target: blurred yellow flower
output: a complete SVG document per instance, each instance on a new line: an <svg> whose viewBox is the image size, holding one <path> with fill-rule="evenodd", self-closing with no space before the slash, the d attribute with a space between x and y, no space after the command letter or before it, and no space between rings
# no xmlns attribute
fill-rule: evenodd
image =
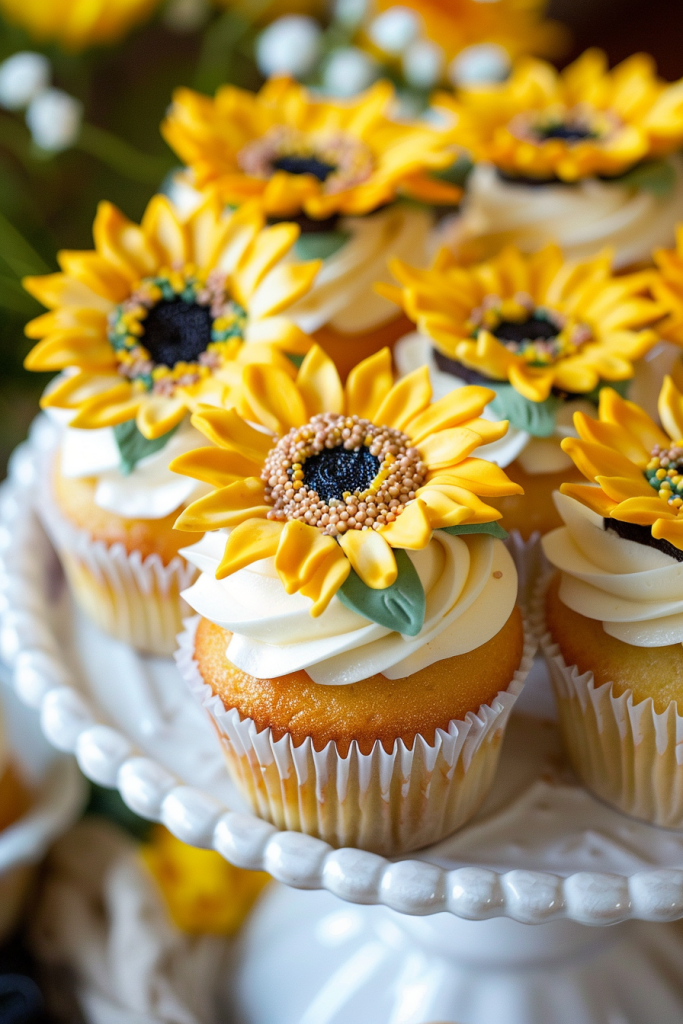
<svg viewBox="0 0 683 1024"><path fill-rule="evenodd" d="M591 48L561 72L542 60L522 57L505 83L464 88L454 97L441 93L434 102L455 115L457 140L479 161L489 161L506 174L527 179L575 181L591 176L617 176L644 159L660 157L678 149L683 142L683 80L670 84L658 79L653 59L645 53L633 55L609 71L605 52Z"/></svg>
<svg viewBox="0 0 683 1024"><path fill-rule="evenodd" d="M401 6L413 9L422 19L424 36L442 47L449 61L466 47L484 42L499 44L514 58L520 55L530 53L553 56L563 52L568 40L568 32L561 23L543 18L548 0L498 0L494 3L477 0L401 0ZM378 0L376 7L380 12L396 6L396 0Z"/></svg>
<svg viewBox="0 0 683 1024"><path fill-rule="evenodd" d="M193 934L234 935L240 928L262 890L271 880L266 873L245 870L232 866L217 852L192 847L180 841L161 825L156 825L153 831L151 841L143 846L141 852L142 858L161 889L173 921L181 930Z"/></svg>
<svg viewBox="0 0 683 1024"><path fill-rule="evenodd" d="M422 123L395 122L389 114L395 96L390 83L381 80L365 93L346 102L317 99L302 86L286 77L272 78L257 94L223 85L212 99L185 88L177 90L169 113L161 128L165 139L192 172L195 184L234 206L256 198L268 217L295 217L303 211L311 218L324 219L340 214L360 215L372 212L401 195L431 203L453 203L459 200L462 190L430 176L430 172L446 168L453 162L450 131Z"/></svg>
<svg viewBox="0 0 683 1024"><path fill-rule="evenodd" d="M0 11L8 20L22 26L37 40L54 41L68 50L81 50L93 45L116 42L124 36L136 25L147 19L159 4L161 0L0 0Z"/></svg>
<svg viewBox="0 0 683 1024"><path fill-rule="evenodd" d="M579 263L566 262L558 246L550 245L529 257L510 245L491 260L465 267L447 250L440 251L432 267L423 271L396 260L389 265L403 289L378 284L377 290L400 305L442 354L489 379L506 381L531 402L545 402L553 387L576 395L592 392L602 381L629 380L633 375L633 361L643 357L660 337L651 326L665 315L668 307L652 299L652 288L658 274L651 270L614 277L609 250Z"/></svg>

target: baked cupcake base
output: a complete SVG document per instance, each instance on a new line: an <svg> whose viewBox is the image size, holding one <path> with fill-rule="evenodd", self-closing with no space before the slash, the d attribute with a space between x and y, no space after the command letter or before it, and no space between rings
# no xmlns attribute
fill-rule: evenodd
<svg viewBox="0 0 683 1024"><path fill-rule="evenodd" d="M572 765L584 784L599 797L626 814L665 828L683 830L683 647L636 648L605 633L600 622L582 616L559 602L559 576L538 585L537 606L540 641L556 696L562 734Z"/></svg>
<svg viewBox="0 0 683 1024"><path fill-rule="evenodd" d="M188 534L172 533L173 514L162 521L127 520L97 508L92 501L93 480L67 480L49 470L45 475L36 510L57 551L75 602L103 631L145 653L163 656L171 656L176 648L175 640L188 609L179 594L193 582L198 572L175 552L188 542Z"/></svg>
<svg viewBox="0 0 683 1024"><path fill-rule="evenodd" d="M429 737L414 733L409 744L401 737L372 742L342 739L316 743L309 736L266 726L226 705L203 678L194 654L200 618L189 620L179 640L178 665L182 675L208 711L220 739L233 780L258 815L283 829L297 830L321 838L335 847L354 846L389 856L407 852L435 843L459 828L477 811L491 787L508 717L531 666L534 648L531 638L525 634L518 668L512 672L509 682L477 710L432 729ZM225 654L226 634L221 629L213 638ZM387 688L402 683L385 680Z"/></svg>

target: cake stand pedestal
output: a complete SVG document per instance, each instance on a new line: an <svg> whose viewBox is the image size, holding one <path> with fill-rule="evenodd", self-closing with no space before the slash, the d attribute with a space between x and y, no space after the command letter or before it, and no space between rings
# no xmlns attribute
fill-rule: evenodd
<svg viewBox="0 0 683 1024"><path fill-rule="evenodd" d="M486 921L465 921L444 913L426 918L411 917L377 907L347 906L325 892L296 893L282 886L268 892L248 925L240 946L236 999L238 1024L422 1024L448 1022L473 1024L680 1024L683 1007L683 929L677 924L663 925L632 921L606 928L591 928L566 919L540 925L526 925L503 918Z"/></svg>
<svg viewBox="0 0 683 1024"><path fill-rule="evenodd" d="M52 428L38 418L28 441L13 454L8 481L0 489L0 651L19 699L35 711L45 736L56 749L74 753L83 772L96 783L116 788L136 813L164 824L184 842L216 850L237 866L268 871L281 884L268 892L244 933L230 990L239 1024L679 1024L683 1019L683 934L673 922L683 918L683 836L627 818L596 800L580 786L567 765L552 716L552 699L542 663L536 664L510 720L492 793L476 817L456 834L432 847L394 861L352 848L336 850L317 838L279 830L251 814L230 782L216 735L170 659L143 657L101 633L72 607L56 558L33 510L41 451L53 444Z"/></svg>

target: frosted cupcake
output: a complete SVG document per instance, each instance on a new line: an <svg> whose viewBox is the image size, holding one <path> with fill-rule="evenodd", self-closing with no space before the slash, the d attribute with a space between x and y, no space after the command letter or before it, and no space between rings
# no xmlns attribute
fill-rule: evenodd
<svg viewBox="0 0 683 1024"><path fill-rule="evenodd" d="M517 578L498 523L501 514L482 500L519 490L497 466L472 456L478 446L502 435L507 426L480 418L492 391L471 386L434 403L425 367L394 385L388 348L353 369L344 388L332 361L316 346L307 354L294 383L272 367L250 366L244 371L242 409L199 411L192 421L217 446L180 456L171 467L218 487L180 515L179 528L208 533L185 554L202 572L185 597L199 615L182 639L178 665L213 717L234 781L258 813L279 826L317 835L336 846L354 845L390 855L427 845L454 831L475 812L490 787L507 719L530 663L516 602Z"/></svg>
<svg viewBox="0 0 683 1024"><path fill-rule="evenodd" d="M230 216L209 199L185 222L165 197L153 197L139 227L108 203L101 203L94 224L95 251L59 253L61 273L25 279L25 285L50 311L27 324L28 337L41 339L26 358L28 369L63 371L49 386L40 404L65 428L58 431L38 510L56 544L78 604L107 632L149 653L171 655L182 616L180 593L196 574L178 552L188 539L172 529L180 510L200 493L197 484L168 472L169 460L197 446L201 438L190 424L189 411L200 404L226 402L246 362L266 359L294 377L297 368L286 354L303 355L311 340L280 314L310 287L320 263L283 262L300 231L289 223L265 229L262 214L251 205Z"/></svg>
<svg viewBox="0 0 683 1024"><path fill-rule="evenodd" d="M633 55L609 72L605 53L592 48L559 74L552 65L537 59L521 58L505 83L465 88L456 97L438 96L434 103L455 115L457 139L477 161L468 183L461 217L455 222L449 240L462 257L484 259L512 241L525 251L533 251L549 241L559 241L568 257L584 260L607 243L614 248L617 268L649 261L652 248L673 243L673 224L683 216L683 164L677 152L683 143L682 80L671 85L657 78L653 59L646 54Z"/></svg>
<svg viewBox="0 0 683 1024"><path fill-rule="evenodd" d="M427 364L436 397L474 382L495 389L495 398L484 415L509 419L510 429L502 438L479 453L506 468L523 489L525 498L506 498L496 504L503 510L507 528L517 530L524 539L559 525L551 494L574 468L560 445L563 437L573 434L572 416L575 411L594 412L600 390L607 381L624 390L634 374L634 366L660 339L654 326L664 315L667 307L653 297L654 270L614 277L608 251L581 262L566 262L559 247L552 245L528 257L511 245L490 260L464 268L450 252L443 249L430 269L422 271L395 260L390 266L403 288L381 286L383 294L399 302L420 330L397 343L395 357L400 373L409 373L421 364Z"/></svg>
<svg viewBox="0 0 683 1024"><path fill-rule="evenodd" d="M357 361L393 342L406 331L405 318L397 315L395 307L373 291L375 281L388 280L387 259L394 255L425 263L428 258L428 238L434 219L430 206L457 204L462 190L431 175L453 163L452 131L426 123L401 123L389 117L395 95L389 82L381 82L351 101L314 98L300 85L286 78L275 78L255 95L228 85L221 88L213 100L187 89L178 89L161 132L190 170L174 186L188 185L218 195L222 201L235 206L256 197L268 218L296 220L303 229L295 251L301 258L322 257L323 267L312 290L291 310L294 320L332 356L344 378Z"/></svg>
<svg viewBox="0 0 683 1024"><path fill-rule="evenodd" d="M564 526L543 538L543 548L551 564L560 571L549 587L545 606L547 633L543 643L558 700L562 729L573 765L588 787L605 800L629 814L666 827L683 828L683 769L678 748L683 731L683 416L683 397L670 378L665 379L658 404L663 430L638 407L607 388L601 392L599 420L576 413L575 421L579 439L566 439L562 445L591 484L565 484L556 498Z"/></svg>

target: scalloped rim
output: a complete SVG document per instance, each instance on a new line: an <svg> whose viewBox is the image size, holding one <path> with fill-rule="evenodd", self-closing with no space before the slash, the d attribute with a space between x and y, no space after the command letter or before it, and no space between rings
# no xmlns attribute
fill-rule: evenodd
<svg viewBox="0 0 683 1024"><path fill-rule="evenodd" d="M2 486L0 501L0 595L6 596L0 616L0 655L12 668L14 685L20 699L40 713L42 728L48 740L60 750L74 752L85 775L99 784L118 789L127 805L143 817L164 823L177 837L192 845L215 849L236 866L267 871L276 879L295 888L324 889L351 903L383 905L410 916L447 912L472 921L504 916L529 925L564 918L597 927L633 919L665 922L683 918L683 871L672 869L642 871L629 876L585 871L566 877L547 872L516 870L503 873L474 865L449 871L424 861L407 859L394 862L355 848L334 849L322 841L300 833L281 831L253 815L228 811L205 792L186 786L156 762L137 753L124 733L97 721L97 715L71 683L56 637L46 626L41 610L47 601L38 588L40 546L31 542L40 529L32 509L36 454L41 447L40 418L32 429L31 440L19 446L11 459L9 480Z"/></svg>

